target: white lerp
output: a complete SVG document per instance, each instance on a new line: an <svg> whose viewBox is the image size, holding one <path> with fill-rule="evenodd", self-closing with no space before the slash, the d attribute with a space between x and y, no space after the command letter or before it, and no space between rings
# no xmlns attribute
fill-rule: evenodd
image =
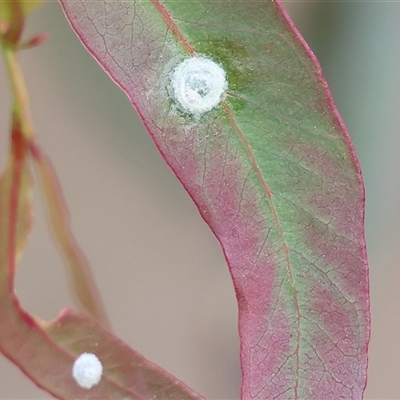
<svg viewBox="0 0 400 400"><path fill-rule="evenodd" d="M226 74L224 69L212 60L201 57L193 57L185 60L178 65L171 74L171 82L175 99L179 104L183 110L197 116L211 110L220 103L222 96L227 88Z"/></svg>
<svg viewBox="0 0 400 400"><path fill-rule="evenodd" d="M72 375L74 379L78 384L81 388L89 389L99 383L102 375L103 369L102 363L100 361L97 356L91 353L82 353L75 361L73 365L72 371Z"/></svg>

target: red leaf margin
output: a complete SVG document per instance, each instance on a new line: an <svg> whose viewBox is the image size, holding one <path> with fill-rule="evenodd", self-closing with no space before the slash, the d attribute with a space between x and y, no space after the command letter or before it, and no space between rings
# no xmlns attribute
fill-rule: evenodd
<svg viewBox="0 0 400 400"><path fill-rule="evenodd" d="M276 368L276 357L281 353L288 352L286 345L292 338L289 319L285 319L285 311L280 309L280 316L269 321L272 327L268 341L256 323L274 303L266 294L282 283L273 279L278 268L273 249L265 247L266 256L263 276L247 276L241 266L244 254L255 251L256 235L244 217L241 221L233 211L240 208L241 200L235 203L229 192L237 191L239 184L220 190L218 200L212 196L222 181L218 174L223 166L218 160L225 149L221 146L210 147L208 156L214 161L213 167L207 171L207 183L212 189L197 183L198 165L206 162L191 151L199 142L194 138L187 137L182 141L183 133L179 131L181 120L169 121L163 114L166 108L158 107L156 92L165 82L165 76L159 76L158 83L153 79L157 72L146 65L158 46L150 47L157 39L138 16L142 29L141 36L136 37L148 53L135 53L135 62L130 63L131 49L118 60L114 59L120 38L113 38L114 48L106 46L101 29L121 21L111 19L104 25L87 16L84 2L60 0L65 12L81 41L102 67L127 95L137 110L161 153L197 205L201 214L220 241L232 275L239 304L239 322L241 342L241 356L243 377L242 398L257 398L279 396L286 392L286 386L281 384L285 377L301 373L299 355L294 363L297 367L286 366L279 371L280 378L274 378L273 368ZM335 257L335 251L344 253L343 258L347 264L356 263L358 271L342 268L337 277L342 282L344 290L354 296L360 324L345 334L341 341L343 348L331 349L317 364L309 363L310 370L317 376L322 365L332 364L340 352L354 358L354 370L348 376L335 366L330 366L343 381L342 390L333 377L329 381L315 377L301 388L311 394L331 390L338 396L361 398L366 383L367 351L370 330L368 268L363 231L365 198L360 168L349 135L337 110L318 62L279 2L273 2L268 4L274 11L285 34L296 42L295 50L309 61L308 66L310 75L321 89L319 111L328 114L334 130L339 134L350 157L357 181L356 196L356 212L350 207L339 214L337 226L344 229L352 220L357 221L349 231L350 236L355 233L357 250L347 250L340 240L322 249L321 244L314 239L322 233L313 227L305 238L307 245L317 253L327 255L327 259ZM320 322L331 334L339 335L337 328L339 321L342 327L351 324L345 309L336 308L330 309L332 302L337 300L326 287L315 282L312 288L311 311L320 310ZM197 56L195 48L180 30L168 9L158 0L153 0L149 3L157 9L167 28L186 55ZM271 207L273 222L282 241L281 249L290 271L289 248L283 239L278 216L271 199L272 192L266 183L263 189ZM249 216L257 215L256 194L243 180L242 193L246 192L247 208L244 212ZM252 159L251 152L227 103L222 102L221 108ZM240 156L234 156L226 151L224 166L229 165L231 177L240 180ZM264 346L275 342L274 350L259 358L256 347L262 338ZM316 196L308 201L321 209L327 205ZM99 15L108 17L111 9L101 10L105 2L99 2ZM301 314L296 289L294 289L295 307L300 320ZM335 170L335 162L317 167L326 171ZM249 300L249 286L255 295L264 296L262 300ZM294 397L299 397L299 384L297 378L294 387ZM255 161L252 167L258 176L263 177ZM192 127L186 136L197 135L196 127ZM312 340L321 343L325 338L315 335ZM215 128L220 134L224 127L222 123ZM228 225L235 228L234 234L226 230ZM356 355L353 347L354 341L358 342ZM297 343L302 339L298 328ZM266 376L271 376L270 382L265 383ZM130 46L141 49L135 42ZM289 280L294 280L289 270ZM168 48L167 55L174 54ZM146 96L139 95L147 92Z"/></svg>

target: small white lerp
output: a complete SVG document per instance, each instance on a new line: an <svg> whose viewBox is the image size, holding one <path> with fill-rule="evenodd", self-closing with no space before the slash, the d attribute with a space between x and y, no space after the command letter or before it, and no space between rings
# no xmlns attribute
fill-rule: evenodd
<svg viewBox="0 0 400 400"><path fill-rule="evenodd" d="M222 96L227 88L226 74L224 69L212 60L202 57L191 57L180 63L174 70L171 75L171 81L174 97L183 110L197 116L211 110L219 104Z"/></svg>
<svg viewBox="0 0 400 400"><path fill-rule="evenodd" d="M97 356L91 353L82 353L75 361L73 365L72 371L72 375L74 379L81 388L89 389L99 383L102 375L103 369L102 363L100 361Z"/></svg>

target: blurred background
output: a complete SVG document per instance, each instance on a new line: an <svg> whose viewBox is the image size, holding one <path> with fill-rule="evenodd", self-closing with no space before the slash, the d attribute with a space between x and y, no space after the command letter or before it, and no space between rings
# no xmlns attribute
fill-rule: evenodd
<svg viewBox="0 0 400 400"><path fill-rule="evenodd" d="M57 2L51 0L30 18L26 35L44 31L51 32L51 39L39 48L23 52L21 56L31 97L33 113L39 141L54 162L71 212L74 232L90 261L116 334L151 360L159 364L209 399L239 399L240 380L235 297L226 265L219 246L194 205L161 158L124 94L111 82L78 41L65 19ZM337 1L315 2L292 1L283 3L320 61L338 107L354 141L363 171L367 193L366 232L370 265L372 322L369 375L365 399L400 399L400 245L399 240L400 212L400 2ZM36 193L36 221L32 238L17 275L17 291L25 308L45 319L53 318L64 305L74 306L67 287L63 265L48 233L39 197ZM37 388L12 364L0 354L0 399L50 399L48 395ZM3 63L0 68L0 166L4 167L8 146L10 99Z"/></svg>

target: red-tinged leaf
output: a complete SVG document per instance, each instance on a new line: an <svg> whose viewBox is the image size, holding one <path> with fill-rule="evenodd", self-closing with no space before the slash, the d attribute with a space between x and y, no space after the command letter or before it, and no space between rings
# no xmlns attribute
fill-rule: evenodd
<svg viewBox="0 0 400 400"><path fill-rule="evenodd" d="M126 93L141 116L161 153L196 203L200 212L222 245L235 286L239 307L243 399L361 399L366 382L367 348L369 337L368 271L363 228L364 208L364 193L360 170L349 136L335 107L317 61L278 3L270 0L250 1L226 1L204 0L94 1L61 0L66 15L82 42L110 76ZM200 74L181 62L189 58L216 62L217 68L199 67ZM211 94L218 100L205 108L203 101ZM227 86L223 81L220 66L226 72Z"/></svg>
<svg viewBox="0 0 400 400"><path fill-rule="evenodd" d="M171 375L149 361L87 317L66 309L54 320L49 323L40 322L22 310L17 300L1 297L0 319L2 328L0 332L0 349L6 355L26 373L36 384L60 399L143 399L147 398L201 400L202 398ZM99 384L89 389L81 388L72 377L72 370L75 359L83 352L93 353L102 361L103 373Z"/></svg>
<svg viewBox="0 0 400 400"><path fill-rule="evenodd" d="M33 156L33 160L39 176L39 182L44 202L46 213L51 230L65 261L70 277L70 285L71 289L75 294L77 299L85 310L94 318L105 327L109 328L110 326L101 298L96 287L89 263L86 257L78 245L74 237L70 228L70 222L68 209L63 196L57 177L50 160L37 145L31 145L31 152Z"/></svg>
<svg viewBox="0 0 400 400"><path fill-rule="evenodd" d="M134 351L121 341L106 331L93 321L81 315L70 310L64 310L58 318L50 323L46 328L48 335L66 350L76 356L84 352L95 353L103 363L104 375L108 380L107 385L113 385L123 388L130 388L131 398L146 399L156 398L165 399L186 399L199 400L204 398L187 387L173 376L167 373L158 366L147 360L138 353ZM107 397L99 384L97 396L93 393L91 398Z"/></svg>

